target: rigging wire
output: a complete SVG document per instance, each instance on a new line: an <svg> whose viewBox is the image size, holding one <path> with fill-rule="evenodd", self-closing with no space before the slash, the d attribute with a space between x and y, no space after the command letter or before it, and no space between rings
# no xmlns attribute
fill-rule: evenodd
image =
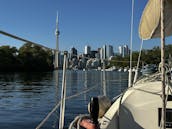
<svg viewBox="0 0 172 129"><path fill-rule="evenodd" d="M141 43L140 50L137 63L137 67L135 71L135 74L133 84L135 84L138 77L138 72L140 60L142 51L143 44L143 40L141 40Z"/></svg>
<svg viewBox="0 0 172 129"><path fill-rule="evenodd" d="M55 106L48 114L40 123L35 129L40 129L46 122L50 117L57 109L57 107L58 109L61 103L63 101L61 100L58 102L57 103ZM88 92L89 92L99 86L99 84L102 84L100 83L99 83L95 85L94 86L87 89L83 90L82 91L70 96L66 97L65 101L66 100L69 100L79 96ZM117 82L120 80L106 80L109 81ZM127 81L127 79L123 79L121 80Z"/></svg>
<svg viewBox="0 0 172 129"><path fill-rule="evenodd" d="M62 101L61 99L55 106L48 114L41 122L35 129L40 129L50 117L57 109L57 107L58 109ZM77 97L90 91L97 87L99 84L96 85L90 88L86 89L81 92L75 94L67 97L66 98L65 100L69 100L73 98Z"/></svg>

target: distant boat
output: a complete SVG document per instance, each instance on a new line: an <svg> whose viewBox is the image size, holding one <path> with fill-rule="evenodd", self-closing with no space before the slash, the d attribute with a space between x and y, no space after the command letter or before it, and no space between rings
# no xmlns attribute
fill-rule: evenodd
<svg viewBox="0 0 172 129"><path fill-rule="evenodd" d="M119 72L123 72L123 68L119 68L118 71Z"/></svg>
<svg viewBox="0 0 172 129"><path fill-rule="evenodd" d="M116 66L113 66L111 67L112 71L117 71L117 70Z"/></svg>
<svg viewBox="0 0 172 129"><path fill-rule="evenodd" d="M128 71L128 67L125 67L124 70L124 72L127 72Z"/></svg>
<svg viewBox="0 0 172 129"><path fill-rule="evenodd" d="M146 75L145 76L155 73L157 70L156 71L157 67L156 69L155 65L150 64L143 66L143 68L141 69L142 75Z"/></svg>
<svg viewBox="0 0 172 129"><path fill-rule="evenodd" d="M111 67L106 69L104 70L106 71L117 71L117 68L114 66ZM103 69L102 70L103 72Z"/></svg>

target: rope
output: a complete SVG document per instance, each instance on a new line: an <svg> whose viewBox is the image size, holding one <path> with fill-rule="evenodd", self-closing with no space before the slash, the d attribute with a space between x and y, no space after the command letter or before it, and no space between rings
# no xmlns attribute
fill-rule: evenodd
<svg viewBox="0 0 172 129"><path fill-rule="evenodd" d="M61 99L52 110L42 121L35 129L40 129L49 118L53 113L54 112L55 112L58 107L59 107L61 103Z"/></svg>
<svg viewBox="0 0 172 129"><path fill-rule="evenodd" d="M143 44L143 40L141 40L141 43L139 55L137 63L137 67L135 71L135 75L133 83L135 84L136 81L138 76L138 72L139 66L141 55Z"/></svg>
<svg viewBox="0 0 172 129"><path fill-rule="evenodd" d="M48 114L41 122L35 129L40 129L45 123L49 118L57 109L60 105L62 100L60 100L52 110L52 111L48 113ZM98 84L90 88L78 93L71 96L66 97L66 100L68 100L81 95L90 91L98 86Z"/></svg>
<svg viewBox="0 0 172 129"><path fill-rule="evenodd" d="M86 93L90 91L98 86L98 84L90 88L78 93L73 95L66 98L66 100L68 100L81 95Z"/></svg>
<svg viewBox="0 0 172 129"><path fill-rule="evenodd" d="M172 93L171 90L170 85L170 81L167 74L166 73L165 80L165 85L166 85L168 89L167 90L167 94L164 96L166 96L165 99L165 106L166 108L167 104L169 92ZM162 120L163 120L161 116L160 129L162 129ZM161 115L162 117L162 113L161 111ZM166 68L166 70L167 70L167 69Z"/></svg>

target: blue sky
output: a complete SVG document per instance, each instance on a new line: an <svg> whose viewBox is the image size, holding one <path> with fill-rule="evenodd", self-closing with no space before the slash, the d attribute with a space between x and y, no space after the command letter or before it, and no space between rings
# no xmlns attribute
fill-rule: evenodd
<svg viewBox="0 0 172 129"><path fill-rule="evenodd" d="M51 48L55 48L55 35L54 35L56 24L56 20L57 10L59 13L59 22L60 36L59 43L60 50L69 50L73 46L77 48L79 52L83 52L85 45L90 45L94 49L101 47L105 44L109 44L113 46L115 51L117 51L117 46L125 44L130 44L130 32L131 10L131 4L132 0L0 0L0 30L2 30L41 44ZM133 50L139 50L140 45L140 41L138 35L138 27L141 15L147 0L135 0L134 19ZM20 47L23 43L9 38L4 36L0 35L0 45L10 45ZM159 45L156 40L152 40L144 43L144 48L150 48L156 45Z"/></svg>

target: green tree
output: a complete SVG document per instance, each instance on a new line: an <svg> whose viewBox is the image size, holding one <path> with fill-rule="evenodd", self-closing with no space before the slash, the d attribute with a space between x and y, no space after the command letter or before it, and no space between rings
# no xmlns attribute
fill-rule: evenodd
<svg viewBox="0 0 172 129"><path fill-rule="evenodd" d="M52 59L52 55L53 56L51 51L29 43L27 43L23 45L19 50L19 59L21 60L22 64L22 69L25 71L45 71L52 70L53 63Z"/></svg>
<svg viewBox="0 0 172 129"><path fill-rule="evenodd" d="M17 48L15 47L5 46L1 46L0 49L0 71L16 71L19 67L20 62L19 61L17 56L18 52Z"/></svg>

